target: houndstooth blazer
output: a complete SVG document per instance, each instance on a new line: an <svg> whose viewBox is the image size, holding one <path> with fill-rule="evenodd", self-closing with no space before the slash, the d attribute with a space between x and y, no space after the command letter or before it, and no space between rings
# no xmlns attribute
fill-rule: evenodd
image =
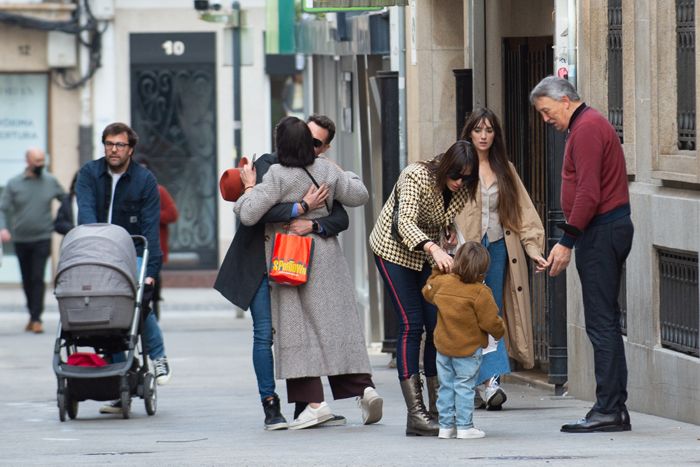
<svg viewBox="0 0 700 467"><path fill-rule="evenodd" d="M432 265L433 259L421 249L415 250L418 245L427 240L439 243L440 229L452 224L455 217L463 208L468 200L468 192L465 184L453 195L446 210L442 193L437 187L435 177L422 163L414 163L404 169L382 209L369 238L370 247L375 255L393 263L415 270L421 270L427 259ZM396 190L398 190L399 208L398 230L402 238L402 243L395 242L391 234L392 217Z"/></svg>

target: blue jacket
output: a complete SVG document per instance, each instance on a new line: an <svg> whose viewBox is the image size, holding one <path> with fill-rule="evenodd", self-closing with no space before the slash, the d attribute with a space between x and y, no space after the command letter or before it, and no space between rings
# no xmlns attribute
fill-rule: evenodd
<svg viewBox="0 0 700 467"><path fill-rule="evenodd" d="M143 235L148 240L149 258L147 266L146 276L157 278L161 267L162 257L159 239L160 199L156 180L150 171L131 161L127 169L118 181L115 189L111 223L124 227L130 235ZM78 202L78 224L106 223L109 211L112 179L108 171L107 164L104 157L87 163L80 169L76 185L76 194Z"/></svg>

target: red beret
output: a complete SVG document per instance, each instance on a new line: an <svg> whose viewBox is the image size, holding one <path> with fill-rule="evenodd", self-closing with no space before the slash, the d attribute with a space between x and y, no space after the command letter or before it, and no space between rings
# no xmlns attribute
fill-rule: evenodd
<svg viewBox="0 0 700 467"><path fill-rule="evenodd" d="M242 157L237 168L230 168L223 172L220 179L219 185L222 198L227 201L235 202L241 195L243 191L243 186L240 173L241 168L248 163L248 159L246 157Z"/></svg>

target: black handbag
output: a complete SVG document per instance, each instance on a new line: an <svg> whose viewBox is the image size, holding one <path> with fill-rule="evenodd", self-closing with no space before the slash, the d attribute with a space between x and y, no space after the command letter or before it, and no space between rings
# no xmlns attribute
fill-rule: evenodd
<svg viewBox="0 0 700 467"><path fill-rule="evenodd" d="M397 186L394 186L394 205L392 214L391 233L393 239L398 243L402 243L402 237L398 230L399 212L399 199L398 195Z"/></svg>

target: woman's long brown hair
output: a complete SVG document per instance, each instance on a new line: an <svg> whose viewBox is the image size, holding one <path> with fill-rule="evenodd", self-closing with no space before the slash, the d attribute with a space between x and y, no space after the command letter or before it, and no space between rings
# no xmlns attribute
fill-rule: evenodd
<svg viewBox="0 0 700 467"><path fill-rule="evenodd" d="M494 112L487 108L479 107L473 110L466 119L460 138L472 142L471 133L473 129L486 120L490 123L494 131L494 140L488 155L489 163L497 178L498 188L498 212L501 224L505 227L517 231L521 226L521 214L518 196L517 183L510 168L501 124Z"/></svg>

